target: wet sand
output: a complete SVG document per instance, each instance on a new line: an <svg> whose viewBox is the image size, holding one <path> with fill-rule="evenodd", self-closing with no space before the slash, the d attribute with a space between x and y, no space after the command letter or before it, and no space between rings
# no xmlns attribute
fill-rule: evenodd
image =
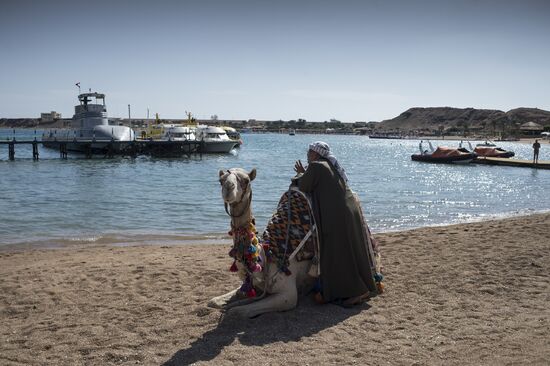
<svg viewBox="0 0 550 366"><path fill-rule="evenodd" d="M388 364L392 365L435 364L544 365L550 358L550 232L550 213L529 216L486 222L427 228L377 235L382 247L386 292L363 305L348 309L333 305L317 305L308 297L301 298L297 309L288 312L266 314L252 320L235 318L205 306L208 300L239 285L238 280L229 270L228 245L208 245L120 247L98 246L48 250L28 249L0 251L0 365L185 365L189 364L248 365Z"/></svg>

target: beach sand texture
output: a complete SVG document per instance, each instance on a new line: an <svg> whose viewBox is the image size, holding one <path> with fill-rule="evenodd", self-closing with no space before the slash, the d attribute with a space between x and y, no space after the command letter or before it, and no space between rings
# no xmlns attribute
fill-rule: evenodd
<svg viewBox="0 0 550 366"><path fill-rule="evenodd" d="M239 285L239 281L227 270L231 264L227 245L148 247L83 247L48 250L0 250L0 365L185 365L189 364L242 365L315 365L322 364L425 365L482 364L544 365L550 360L550 214L537 214L518 218L422 229L377 235L382 247L386 292L363 305L349 309L333 305L317 305L308 297L301 298L298 308L288 312L266 314L254 319L237 319L205 306L208 300Z"/></svg>

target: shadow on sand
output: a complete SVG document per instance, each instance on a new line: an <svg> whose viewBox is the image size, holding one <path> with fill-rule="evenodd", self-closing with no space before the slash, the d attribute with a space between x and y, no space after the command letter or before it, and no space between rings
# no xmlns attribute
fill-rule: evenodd
<svg viewBox="0 0 550 366"><path fill-rule="evenodd" d="M229 315L223 315L216 328L203 334L200 338L193 342L188 348L179 350L167 361L162 365L167 366L186 365L201 361L208 361L214 359L221 351L225 347L229 345L237 338L242 345L260 346L276 342L294 342L299 341L304 337L313 335L324 329L329 328L371 307L367 303L351 308L346 308L329 304L321 306L306 298L301 298L299 306L293 310L281 313L269 313L250 320L245 320Z"/></svg>

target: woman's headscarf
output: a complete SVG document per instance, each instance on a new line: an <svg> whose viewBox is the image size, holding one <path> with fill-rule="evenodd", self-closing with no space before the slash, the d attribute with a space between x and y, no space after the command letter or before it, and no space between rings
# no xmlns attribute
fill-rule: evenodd
<svg viewBox="0 0 550 366"><path fill-rule="evenodd" d="M348 178L345 172L345 170L341 167L336 158L332 153L328 144L321 141L317 141L309 145L309 149L317 153L322 157L328 160L334 167L342 178L343 178L346 183L348 182Z"/></svg>

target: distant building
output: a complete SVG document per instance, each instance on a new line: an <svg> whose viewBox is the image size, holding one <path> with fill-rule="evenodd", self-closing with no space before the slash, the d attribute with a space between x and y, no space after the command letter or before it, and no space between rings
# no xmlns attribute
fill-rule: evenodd
<svg viewBox="0 0 550 366"><path fill-rule="evenodd" d="M544 129L545 128L541 125L531 121L525 123L520 126L520 130L523 134L530 135L537 135L541 133Z"/></svg>
<svg viewBox="0 0 550 366"><path fill-rule="evenodd" d="M62 118L62 114L54 111L52 111L48 113L41 113L41 118L40 116L41 122L52 122Z"/></svg>

